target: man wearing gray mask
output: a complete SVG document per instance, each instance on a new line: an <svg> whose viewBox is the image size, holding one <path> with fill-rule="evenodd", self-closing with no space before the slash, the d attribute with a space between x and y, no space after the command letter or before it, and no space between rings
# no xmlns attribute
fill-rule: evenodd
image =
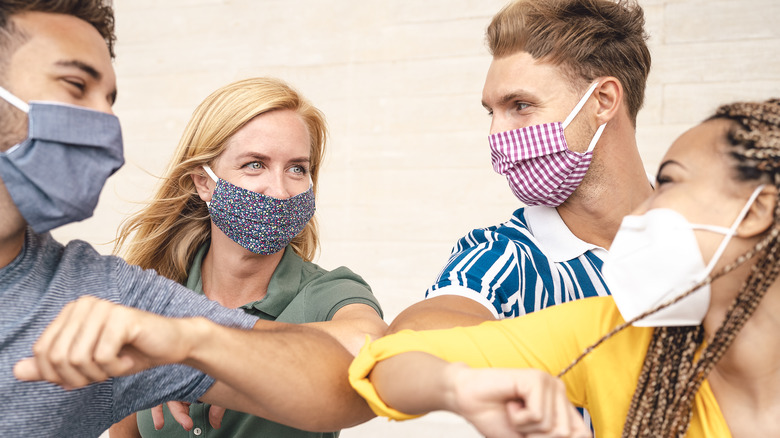
<svg viewBox="0 0 780 438"><path fill-rule="evenodd" d="M111 61L113 54L113 11L99 0L4 0L0 5L0 279L0 393L6 396L0 427L7 436L95 437L128 414L169 400L202 401L244 411L298 427L316 430L337 430L372 417L364 402L348 387L346 369L352 356L334 339L321 331L298 326L277 325L271 330L237 330L256 327L257 320L241 311L222 308L213 302L193 296L185 287L112 257L101 256L87 244L76 240L63 247L47 232L53 228L91 216L105 180L123 164L122 139L119 124L111 109L116 97L116 81ZM105 338L119 335L127 350L108 352L92 344L99 329ZM70 315L84 322L78 333L59 323ZM24 381L46 379L70 388L94 381L100 382L72 391L47 383L29 383ZM168 365L116 379L107 376L128 374L159 365L178 363L192 366ZM51 338L75 340L65 347ZM110 352L119 357L118 363L105 360ZM198 339L198 345L190 345L188 338ZM275 350L272 361L265 352ZM309 397L315 391L323 397Z"/></svg>

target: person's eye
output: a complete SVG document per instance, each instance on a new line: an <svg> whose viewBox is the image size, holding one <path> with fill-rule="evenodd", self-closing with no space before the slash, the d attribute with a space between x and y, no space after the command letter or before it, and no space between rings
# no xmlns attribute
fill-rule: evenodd
<svg viewBox="0 0 780 438"><path fill-rule="evenodd" d="M71 78L64 78L63 81L71 87L83 93L84 92L86 88L86 84L84 82L77 79Z"/></svg>
<svg viewBox="0 0 780 438"><path fill-rule="evenodd" d="M524 110L531 106L529 104L525 102L518 101L516 102L515 103L515 110L519 112Z"/></svg>
<svg viewBox="0 0 780 438"><path fill-rule="evenodd" d="M489 110L491 109L487 110L487 116L491 118L493 117L493 110Z"/></svg>
<svg viewBox="0 0 780 438"><path fill-rule="evenodd" d="M290 168L290 170L295 174L300 175L307 175L308 173L308 169L304 166L300 165L296 165Z"/></svg>
<svg viewBox="0 0 780 438"><path fill-rule="evenodd" d="M257 161L253 161L244 165L244 167L253 170L259 170L263 168L264 167L262 162Z"/></svg>
<svg viewBox="0 0 780 438"><path fill-rule="evenodd" d="M673 181L668 175L664 175L659 174L656 178L656 186L659 187L665 184L674 182Z"/></svg>

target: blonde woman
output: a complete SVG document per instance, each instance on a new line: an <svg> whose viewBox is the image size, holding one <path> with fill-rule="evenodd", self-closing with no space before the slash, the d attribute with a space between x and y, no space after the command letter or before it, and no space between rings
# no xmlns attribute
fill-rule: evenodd
<svg viewBox="0 0 780 438"><path fill-rule="evenodd" d="M335 337L354 354L367 336L380 337L386 329L379 306L366 282L344 266L330 272L312 263L319 242L314 214L314 201L327 133L323 115L293 89L277 79L257 78L235 82L212 93L196 108L152 203L123 223L116 246L130 263L150 268L227 307L240 308L273 326L281 322L316 326ZM221 408L198 403L188 407L170 403L161 422L160 412L143 411L111 427L111 437L187 437L188 430L213 437L333 437L339 434L307 432L235 411L225 411L220 427ZM267 352L268 361L275 360L273 351Z"/></svg>
<svg viewBox="0 0 780 438"><path fill-rule="evenodd" d="M360 352L349 370L352 383L378 414L402 419L444 408L464 415L489 437L588 435L567 403L560 403L563 385L526 368L536 368L561 377L570 401L589 410L597 437L780 437L780 317L780 175L780 99L757 103L737 103L721 107L713 117L683 134L669 149L658 171L656 189L650 199L623 220L603 269L613 296L583 299L512 320L485 323L479 326L426 332L404 332L382 338Z"/></svg>

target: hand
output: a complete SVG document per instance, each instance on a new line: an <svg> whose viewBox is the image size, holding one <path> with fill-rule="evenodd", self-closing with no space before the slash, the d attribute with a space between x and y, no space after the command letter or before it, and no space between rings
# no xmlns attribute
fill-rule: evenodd
<svg viewBox="0 0 780 438"><path fill-rule="evenodd" d="M472 369L462 364L451 364L446 371L449 384L448 404L450 410L462 416L472 423L481 433L490 438L591 437L581 417L566 397L565 388L561 381L544 372L532 369Z"/></svg>
<svg viewBox="0 0 780 438"><path fill-rule="evenodd" d="M85 296L66 305L33 346L33 358L24 359L15 365L14 374L18 379L32 381L43 380L58 384L68 389L85 386L90 383L102 381L110 377L132 374L151 367L181 361L186 358L187 349L185 320L166 318L136 309L122 306L90 296Z"/></svg>
<svg viewBox="0 0 780 438"><path fill-rule="evenodd" d="M178 423L187 431L192 430L194 423L190 416L189 408L191 404L187 402L171 401L166 403L171 414ZM212 404L209 408L209 423L215 429L219 429L221 425L226 409ZM165 421L163 409L163 405L159 405L151 409L152 417L155 430L160 430L164 427Z"/></svg>

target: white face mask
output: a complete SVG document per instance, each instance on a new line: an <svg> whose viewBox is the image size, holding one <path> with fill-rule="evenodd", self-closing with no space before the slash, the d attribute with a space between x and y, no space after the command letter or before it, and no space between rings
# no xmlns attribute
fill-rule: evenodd
<svg viewBox="0 0 780 438"><path fill-rule="evenodd" d="M626 216L611 246L602 270L606 283L623 318L627 321L678 297L708 277L763 186L758 186L730 228L716 226L691 224L680 214L673 210L663 208L653 209L640 216ZM634 326L654 327L671 326L689 326L701 324L710 304L710 288L707 283L677 302L634 323ZM725 235L709 263L705 265L693 230L705 230Z"/></svg>

